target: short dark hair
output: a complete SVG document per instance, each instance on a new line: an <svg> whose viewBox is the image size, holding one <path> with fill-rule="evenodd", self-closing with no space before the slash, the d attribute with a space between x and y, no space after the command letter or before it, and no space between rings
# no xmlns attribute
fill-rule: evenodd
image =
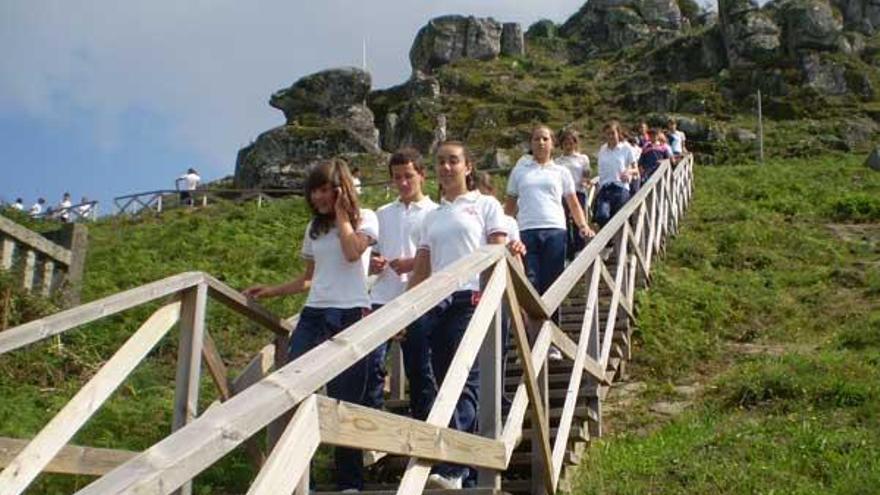
<svg viewBox="0 0 880 495"><path fill-rule="evenodd" d="M415 170L422 174L425 172L424 165L422 161L422 156L417 149L410 147L399 148L390 158L388 166L389 175L392 174L392 166L403 165L408 163L412 163Z"/></svg>

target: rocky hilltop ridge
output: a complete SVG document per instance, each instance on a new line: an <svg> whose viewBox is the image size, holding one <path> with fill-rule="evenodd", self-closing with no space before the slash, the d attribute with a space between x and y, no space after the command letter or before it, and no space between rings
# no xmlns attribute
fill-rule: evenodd
<svg viewBox="0 0 880 495"><path fill-rule="evenodd" d="M755 0L719 0L717 12L701 10L692 0L590 0L561 25L542 19L525 30L518 24L471 16L451 15L431 19L416 35L410 49L411 77L399 86L373 91L369 74L354 68L329 69L307 76L272 95L268 103L285 114L286 124L262 133L238 154L235 179L241 187L297 187L308 165L336 155L366 165L383 162L386 153L406 144L429 154L438 142L449 137L467 140L491 166L505 166L522 147L528 127L537 122L593 129L612 115L627 122L644 117L656 123L674 116L693 139L695 150L718 162L751 151L754 134L745 123L752 117L756 89L763 91L766 117L783 129L776 138L785 152L804 152L805 137L818 130L818 146L849 151L867 146L880 130L880 107L876 95L880 77L880 4L873 0L775 0L760 7Z"/></svg>

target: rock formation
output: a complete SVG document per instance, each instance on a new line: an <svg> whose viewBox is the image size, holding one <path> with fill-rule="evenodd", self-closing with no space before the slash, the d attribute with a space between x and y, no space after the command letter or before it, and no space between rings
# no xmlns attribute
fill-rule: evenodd
<svg viewBox="0 0 880 495"><path fill-rule="evenodd" d="M432 19L418 32L409 54L411 64L413 69L429 74L438 67L463 58L482 60L491 60L502 54L509 55L521 55L525 52L522 40L522 28L517 24L504 25L491 18L479 18L471 16L450 15Z"/></svg>
<svg viewBox="0 0 880 495"><path fill-rule="evenodd" d="M375 126L373 113L364 103L370 89L371 79L368 73L356 68L342 68L326 70L304 77L288 88L277 91L270 98L270 105L282 111L287 119L286 124L260 134L255 142L239 151L236 163L235 181L236 187L253 188L287 188L300 186L310 165L319 161L337 156L353 156L379 153L379 133Z"/></svg>
<svg viewBox="0 0 880 495"><path fill-rule="evenodd" d="M771 60L779 54L781 31L768 13L762 11L755 0L719 0L719 17L723 41L725 46L729 67L748 67Z"/></svg>
<svg viewBox="0 0 880 495"><path fill-rule="evenodd" d="M565 22L561 29L561 35L579 40L598 50L617 49L622 48L655 35L670 35L682 29L682 16L676 0L590 0L574 15Z"/></svg>

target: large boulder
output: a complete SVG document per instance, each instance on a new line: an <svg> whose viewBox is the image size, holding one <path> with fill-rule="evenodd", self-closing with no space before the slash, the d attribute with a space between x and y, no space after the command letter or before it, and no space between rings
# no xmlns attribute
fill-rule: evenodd
<svg viewBox="0 0 880 495"><path fill-rule="evenodd" d="M726 50L729 67L748 67L773 60L777 57L780 46L780 29L768 13L761 11L756 0L719 0L719 17L723 42Z"/></svg>
<svg viewBox="0 0 880 495"><path fill-rule="evenodd" d="M724 52L724 47L719 28L715 26L698 34L679 37L651 52L644 60L649 61L653 74L664 79L678 81L690 80L701 77L710 77L715 75L726 66L727 61Z"/></svg>
<svg viewBox="0 0 880 495"><path fill-rule="evenodd" d="M846 68L842 65L833 61L825 60L817 53L812 52L803 54L800 58L799 65L804 78L804 82L806 86L814 89L821 94L836 96L845 95L848 91L848 87L846 77Z"/></svg>
<svg viewBox="0 0 880 495"><path fill-rule="evenodd" d="M517 25L503 25L492 18L479 18L472 16L450 15L432 19L420 29L411 47L409 55L412 68L429 74L438 67L463 58L483 60L492 60L502 54L509 55L522 55L524 48L522 41L522 29Z"/></svg>
<svg viewBox="0 0 880 495"><path fill-rule="evenodd" d="M364 102L370 89L370 74L356 68L343 68L323 71L304 77L288 88L277 91L270 99L270 105L283 111L287 120L286 124L262 133L252 144L240 150L236 162L235 183L237 187L283 188L300 187L310 166L317 162L339 156L355 158L361 155L374 155L379 153L379 133L374 124L374 115Z"/></svg>
<svg viewBox="0 0 880 495"><path fill-rule="evenodd" d="M566 21L560 29L563 35L580 41L593 48L600 50L619 49L641 40L647 39L653 35L666 36L678 32L682 27L682 15L676 0L590 0L582 6L580 10Z"/></svg>
<svg viewBox="0 0 880 495"><path fill-rule="evenodd" d="M778 11L777 18L783 30L783 34L787 51L792 55L803 50L824 50L829 51L836 50L842 47L846 40L842 36L843 24L835 15L827 0L792 0L782 5Z"/></svg>

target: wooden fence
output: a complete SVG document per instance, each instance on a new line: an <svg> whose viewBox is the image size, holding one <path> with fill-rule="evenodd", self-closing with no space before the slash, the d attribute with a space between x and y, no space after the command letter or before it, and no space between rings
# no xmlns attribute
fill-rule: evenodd
<svg viewBox="0 0 880 495"><path fill-rule="evenodd" d="M630 350L629 324L635 320L635 290L649 282L652 262L676 229L693 193L692 159L687 157L674 169L666 162L575 259L547 292L539 296L504 247L487 246L460 260L296 360L285 364L286 338L296 319L282 320L206 274L186 273L115 295L0 333L0 355L78 326L157 299L172 296L173 300L155 312L64 408L28 443L9 438L0 443L12 455L0 477L0 495L20 495L43 469L103 475L76 493L84 495L188 493L193 478L241 445L262 465L247 494L307 493L309 464L319 445L324 444L380 451L410 458L395 493L402 495L422 493L432 465L442 461L479 467L479 488L459 493L555 493L571 455L570 438L583 411L591 422L590 435L601 435L602 401ZM484 292L425 422L324 397L318 392L328 382L446 298L475 273L483 273ZM64 445L178 320L180 328L173 434L140 453ZM265 348L236 380L231 380L204 323L207 300L212 297L277 333L275 346ZM446 428L469 370L477 359L481 368L480 434L471 435ZM520 378L516 379L511 408L502 422L501 303L509 306ZM561 350L570 365L558 396L548 390L548 351L552 343ZM199 415L196 406L202 358L223 399ZM502 484L501 473L512 466L519 444L531 445L526 461L531 467L530 479ZM569 334L549 317L574 302L582 313L578 327ZM279 431L265 460L254 441L263 429ZM549 400L561 403L561 409L550 412Z"/></svg>
<svg viewBox="0 0 880 495"><path fill-rule="evenodd" d="M82 225L70 224L63 225L58 231L45 235L38 234L0 215L0 268L14 273L25 290L37 292L45 296L61 292L66 306L74 305L78 303L88 241L86 227Z"/></svg>
<svg viewBox="0 0 880 495"><path fill-rule="evenodd" d="M199 189L192 191L168 190L156 190L115 197L113 201L117 209L116 214L123 214L138 215L146 213L160 213L170 208L176 208L193 205L206 206L211 202L215 202L219 200L233 201L239 203L253 201L260 207L265 203L280 197L301 194L299 190L285 189L267 189L263 190L253 189ZM181 195L182 192L189 192L191 197L189 205Z"/></svg>

